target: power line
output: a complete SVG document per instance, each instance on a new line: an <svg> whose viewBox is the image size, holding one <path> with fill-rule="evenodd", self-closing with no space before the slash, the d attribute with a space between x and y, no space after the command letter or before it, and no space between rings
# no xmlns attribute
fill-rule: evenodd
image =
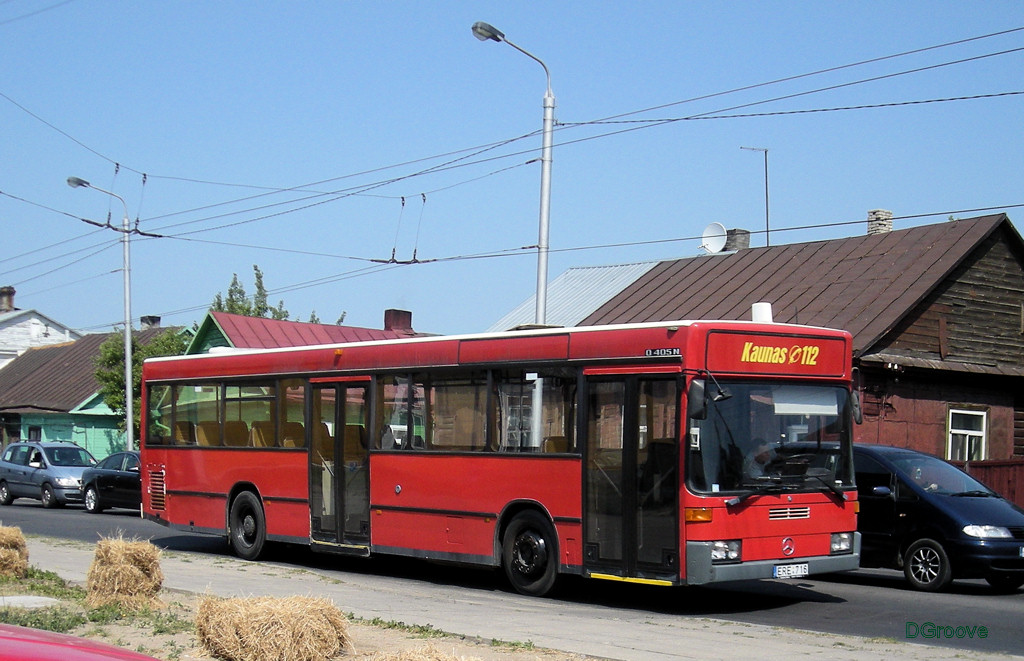
<svg viewBox="0 0 1024 661"><path fill-rule="evenodd" d="M378 264L288 285L267 291L268 295L275 295L310 288L344 280L371 275L394 268L449 262L524 256L531 256L536 246L522 246L520 247L474 254L449 256L413 263L396 263ZM552 252L568 253L594 250L697 241L703 240L701 235L688 236L626 242L578 246L552 250ZM893 220L912 220L932 217L1020 208L1024 208L1024 203L932 212L894 216ZM863 224L867 221L863 219L786 227L770 229L773 233L801 231ZM204 304L158 313L162 316L171 316L208 309L210 304ZM83 328L82 330L105 328L115 324L103 324ZM759 234L765 230L751 230L750 234ZM274 250L266 246L265 250Z"/></svg>

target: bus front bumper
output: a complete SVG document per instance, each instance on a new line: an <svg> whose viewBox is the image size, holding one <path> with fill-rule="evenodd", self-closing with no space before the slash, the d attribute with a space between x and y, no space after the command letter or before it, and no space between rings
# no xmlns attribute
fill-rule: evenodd
<svg viewBox="0 0 1024 661"><path fill-rule="evenodd" d="M711 558L712 545L708 542L686 542L686 566L687 571L684 584L693 585L731 581L797 577L808 575L847 571L858 569L861 549L861 535L855 532L852 552L843 554L744 562L733 564L713 564ZM790 572L789 567L794 565L806 565L806 573L799 566L795 572Z"/></svg>

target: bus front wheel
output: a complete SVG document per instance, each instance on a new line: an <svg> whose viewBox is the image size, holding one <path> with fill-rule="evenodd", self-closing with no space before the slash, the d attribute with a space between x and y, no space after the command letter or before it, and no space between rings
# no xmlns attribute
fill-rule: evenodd
<svg viewBox="0 0 1024 661"><path fill-rule="evenodd" d="M247 560L254 560L258 558L262 551L266 538L265 516L259 499L251 492L246 491L239 494L232 503L229 516L229 541L234 552L240 557Z"/></svg>
<svg viewBox="0 0 1024 661"><path fill-rule="evenodd" d="M506 530L503 540L503 556L502 563L507 577L515 590L523 594L534 596L543 596L551 590L555 583L558 571L558 562L557 539L554 529L546 517L535 511L524 511L514 517Z"/></svg>

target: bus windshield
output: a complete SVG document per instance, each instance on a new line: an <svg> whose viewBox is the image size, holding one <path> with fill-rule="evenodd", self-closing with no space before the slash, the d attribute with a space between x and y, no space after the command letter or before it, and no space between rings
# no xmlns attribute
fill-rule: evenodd
<svg viewBox="0 0 1024 661"><path fill-rule="evenodd" d="M852 487L850 412L848 407L849 393L844 387L745 382L722 382L722 391L708 401L706 418L689 420L686 477L689 488L695 493L801 491L837 490Z"/></svg>

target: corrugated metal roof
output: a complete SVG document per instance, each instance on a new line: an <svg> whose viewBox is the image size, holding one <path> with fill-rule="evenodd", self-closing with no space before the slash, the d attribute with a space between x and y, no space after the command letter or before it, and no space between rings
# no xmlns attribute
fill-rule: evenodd
<svg viewBox="0 0 1024 661"><path fill-rule="evenodd" d="M411 333L401 331L373 329L358 327L316 324L247 316L211 311L210 315L234 348L273 348L404 338L409 337Z"/></svg>
<svg viewBox="0 0 1024 661"><path fill-rule="evenodd" d="M753 302L770 301L776 321L846 329L854 335L854 350L858 353L868 350L944 280L971 252L997 229L1004 226L1021 241L1004 213L858 237L760 248L662 262L581 321L581 325L591 325L685 319L749 319Z"/></svg>
<svg viewBox="0 0 1024 661"><path fill-rule="evenodd" d="M0 410L10 410L29 409L39 411L67 412L98 391L99 385L95 378L95 359L99 354L100 345L109 338L111 334L94 334L85 336L75 342L30 349L0 369ZM144 344L167 328L154 328L134 332L135 341Z"/></svg>
<svg viewBox="0 0 1024 661"><path fill-rule="evenodd" d="M658 264L654 261L629 264L570 268L548 284L546 324L556 326L576 326L610 298L630 285ZM536 318L536 295L529 298L488 328L487 332L504 331L521 325L532 324Z"/></svg>

